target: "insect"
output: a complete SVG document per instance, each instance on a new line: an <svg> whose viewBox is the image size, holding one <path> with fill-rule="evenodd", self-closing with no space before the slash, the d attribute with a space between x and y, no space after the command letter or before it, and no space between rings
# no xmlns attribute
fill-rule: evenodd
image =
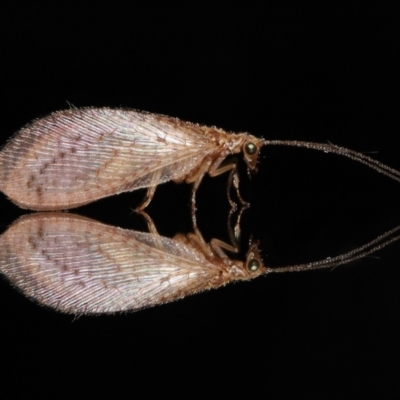
<svg viewBox="0 0 400 400"><path fill-rule="evenodd" d="M11 282L29 297L43 304L62 312L78 314L105 313L140 309L176 300L195 293L222 286L233 281L250 280L258 276L276 272L301 271L332 267L350 262L373 252L398 239L394 234L400 230L400 226L380 236L364 246L339 256L307 264L274 268L264 266L256 244L252 242L244 262L229 258L222 249L223 243L214 239L207 245L198 231L187 236L178 235L171 239L159 235L149 222L149 233L138 232L106 225L78 215L54 212L25 215L14 223L0 238L0 270Z"/></svg>
<svg viewBox="0 0 400 400"><path fill-rule="evenodd" d="M228 155L242 153L249 171L256 172L260 149L266 145L281 145L303 147L342 155L364 164L400 182L399 172L363 154L330 144L323 144L293 141L264 140L246 133L233 134L214 127L202 126L166 116L130 110L103 108L74 108L56 112L34 122L20 130L6 145L0 153L0 188L10 199L23 208L37 210L62 210L80 206L111 195L147 187L146 196L137 209L142 210L150 203L159 184L169 181L192 183L192 218L195 226L194 204L196 191L206 173L213 177L229 171L228 190L228 199L233 207L229 194L230 186L235 186L241 205L247 205L240 196L236 161L224 162Z"/></svg>
<svg viewBox="0 0 400 400"><path fill-rule="evenodd" d="M231 170L231 181L238 185L235 162L220 166L228 155L242 152L249 170L255 171L262 140L247 134L230 134L214 127L202 126L166 116L129 110L102 108L74 108L53 113L46 117L35 121L18 132L0 153L0 188L10 199L23 208L38 210L62 210L80 206L111 195L142 188L148 188L144 201L137 209L143 209L150 203L158 184L169 181L193 183L193 203L195 198L195 193L206 173L213 177Z"/></svg>

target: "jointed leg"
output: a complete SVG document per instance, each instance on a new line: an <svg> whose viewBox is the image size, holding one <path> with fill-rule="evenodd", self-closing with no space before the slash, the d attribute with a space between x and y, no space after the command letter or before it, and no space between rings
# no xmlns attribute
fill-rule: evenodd
<svg viewBox="0 0 400 400"><path fill-rule="evenodd" d="M142 202L136 209L136 211L143 211L150 203L154 195L156 188L160 181L161 175L162 170L161 169L155 172L154 172L150 185L147 190L146 194Z"/></svg>
<svg viewBox="0 0 400 400"><path fill-rule="evenodd" d="M236 210L236 206L237 206L235 202L233 202L230 196L230 190L232 186L236 189L237 196L242 205L245 209L249 207L250 205L249 203L244 201L241 196L239 189L239 177L237 169L237 164L235 159L235 162L227 165L227 167L230 167L231 171L229 176L227 188L227 192L228 200L232 208L232 209ZM221 168L222 169L215 171L220 173L217 174L212 176L216 176L226 171L218 172L223 169Z"/></svg>
<svg viewBox="0 0 400 400"><path fill-rule="evenodd" d="M228 244L218 239L212 239L209 245L206 243L199 230L196 228L193 233L187 235L188 240L193 246L197 248L204 254L206 258L211 260L216 257L222 259L228 258L224 251L221 249L224 249L235 253L238 252L238 248L234 246Z"/></svg>
<svg viewBox="0 0 400 400"><path fill-rule="evenodd" d="M232 185L236 188L237 195L243 207L248 208L250 203L245 202L242 198L239 191L239 176L237 170L237 160L235 159L228 164L221 167L221 163L225 160L225 156L221 156L213 161L211 160L207 160L202 164L201 164L197 170L186 178L186 183L193 183L192 192L192 215L193 227L196 228L197 224L195 212L196 212L196 193L204 176L207 172L212 177L216 177L228 171L231 171L228 179L227 192L227 197L232 209L236 210L236 203L231 199L230 192Z"/></svg>
<svg viewBox="0 0 400 400"><path fill-rule="evenodd" d="M192 221L194 230L198 229L197 228L196 213L196 193L199 186L204 176L212 164L212 160L208 160L202 164L193 172L186 177L186 183L193 183L192 189L191 206Z"/></svg>
<svg viewBox="0 0 400 400"><path fill-rule="evenodd" d="M230 211L228 218L228 233L231 241L234 245L237 250L239 249L240 238L241 234L241 229L240 227L241 219L243 212L249 207L247 204L246 206L242 206L238 214L236 222L233 228L231 222L232 216L236 210L232 208Z"/></svg>

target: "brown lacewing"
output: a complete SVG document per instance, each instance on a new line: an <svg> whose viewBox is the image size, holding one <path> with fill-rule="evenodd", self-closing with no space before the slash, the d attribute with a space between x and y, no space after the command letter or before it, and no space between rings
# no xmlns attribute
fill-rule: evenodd
<svg viewBox="0 0 400 400"><path fill-rule="evenodd" d="M332 267L350 262L373 252L398 239L394 234L400 230L400 226L361 247L343 255L307 264L276 268L264 267L256 245L252 243L244 261L231 259L223 251L215 239L207 246L200 234L178 235L172 239L160 236L152 229L147 233L132 231L106 225L90 219L72 214L56 213L39 213L24 216L15 222L0 238L0 272L8 278L10 282L28 296L42 304L62 312L78 314L105 313L140 309L176 300L195 293L222 286L232 281L249 280L264 274L276 272L301 271Z"/></svg>
<svg viewBox="0 0 400 400"><path fill-rule="evenodd" d="M228 188L234 183L240 201L245 204L238 191L238 179L235 160L223 165L227 155L242 153L249 171L255 171L260 150L263 145L282 145L304 147L340 154L362 163L400 182L400 173L362 154L333 145L291 141L264 140L245 133L233 134L214 127L202 126L162 115L121 109L97 108L73 108L57 112L38 120L23 128L9 141L0 153L0 188L10 199L23 208L38 210L59 210L73 208L111 195L147 187L146 197L138 209L143 210L150 202L158 184L170 181L193 183L192 205L195 201L195 193L206 173L213 177L231 170Z"/></svg>
<svg viewBox="0 0 400 400"><path fill-rule="evenodd" d="M230 134L214 127L202 126L166 116L129 110L102 108L85 108L60 111L35 121L18 132L0 153L0 188L10 199L23 208L38 210L56 210L72 208L115 194L142 188L148 188L147 195L139 209L144 209L150 202L158 184L169 181L193 183L193 197L204 175L216 176L227 171L232 171L232 179L237 167L235 163L220 166L228 155L243 152L248 168L253 171L256 167L259 149L262 145L262 140L247 134Z"/></svg>

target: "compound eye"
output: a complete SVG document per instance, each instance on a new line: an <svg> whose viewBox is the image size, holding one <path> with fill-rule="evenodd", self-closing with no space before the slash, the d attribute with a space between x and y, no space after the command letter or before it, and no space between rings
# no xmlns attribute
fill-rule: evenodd
<svg viewBox="0 0 400 400"><path fill-rule="evenodd" d="M252 155L256 154L258 150L257 145L252 142L247 142L244 147L246 154L251 155Z"/></svg>
<svg viewBox="0 0 400 400"><path fill-rule="evenodd" d="M247 269L251 272L256 272L260 267L260 263L257 259L253 259L249 261L247 265Z"/></svg>

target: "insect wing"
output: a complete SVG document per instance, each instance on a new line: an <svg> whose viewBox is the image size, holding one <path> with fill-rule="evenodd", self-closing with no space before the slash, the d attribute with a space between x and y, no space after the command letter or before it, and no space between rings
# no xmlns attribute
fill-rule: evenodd
<svg viewBox="0 0 400 400"><path fill-rule="evenodd" d="M222 131L197 125L160 115L127 110L100 108L86 108L60 111L38 120L24 128L7 144L0 154L0 187L18 206L38 210L55 210L76 207L104 197L123 192L156 185L171 180L181 180L200 163L206 155L215 150L215 143L205 134L205 130L212 130L218 133Z"/></svg>
<svg viewBox="0 0 400 400"><path fill-rule="evenodd" d="M202 253L179 241L148 233L144 233L108 226L89 219L71 214L53 213L40 213L23 217L13 224L0 238L0 270L10 281L27 295L43 304L64 312L77 313L106 313L129 310L134 310L171 301L208 288L210 280L219 273L218 267L208 262Z"/></svg>

